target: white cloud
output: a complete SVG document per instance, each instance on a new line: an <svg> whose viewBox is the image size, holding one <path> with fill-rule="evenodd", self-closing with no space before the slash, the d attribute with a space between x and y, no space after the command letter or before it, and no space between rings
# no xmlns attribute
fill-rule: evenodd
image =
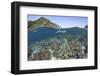
<svg viewBox="0 0 100 76"><path fill-rule="evenodd" d="M84 28L84 26L78 25L79 26L75 25L64 25L60 27L62 28L66 28L77 27Z"/></svg>

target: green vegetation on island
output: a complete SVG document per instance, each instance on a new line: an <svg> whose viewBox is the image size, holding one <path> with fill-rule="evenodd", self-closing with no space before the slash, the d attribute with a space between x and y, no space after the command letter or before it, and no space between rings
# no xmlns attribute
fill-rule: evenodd
<svg viewBox="0 0 100 76"><path fill-rule="evenodd" d="M34 21L28 21L28 30L31 31L37 28L42 27L48 27L55 28L60 27L58 25L43 17L40 17L40 18Z"/></svg>

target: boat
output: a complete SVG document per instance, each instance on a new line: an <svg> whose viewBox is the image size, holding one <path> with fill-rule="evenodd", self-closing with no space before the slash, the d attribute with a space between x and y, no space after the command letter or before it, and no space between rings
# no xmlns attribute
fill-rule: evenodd
<svg viewBox="0 0 100 76"><path fill-rule="evenodd" d="M60 28L59 29L56 33L66 33L66 31L65 30L61 31Z"/></svg>

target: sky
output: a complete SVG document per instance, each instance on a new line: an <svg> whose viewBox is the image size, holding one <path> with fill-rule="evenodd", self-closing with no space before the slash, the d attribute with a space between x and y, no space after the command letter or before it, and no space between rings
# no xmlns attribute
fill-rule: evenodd
<svg viewBox="0 0 100 76"><path fill-rule="evenodd" d="M76 16L48 16L44 15L46 16L42 15L28 15L28 21L31 21L29 20L33 21L39 19L40 17L44 17L44 18L48 19L54 23L58 24L61 28L65 28L74 27L86 27L84 26L88 25L88 17Z"/></svg>

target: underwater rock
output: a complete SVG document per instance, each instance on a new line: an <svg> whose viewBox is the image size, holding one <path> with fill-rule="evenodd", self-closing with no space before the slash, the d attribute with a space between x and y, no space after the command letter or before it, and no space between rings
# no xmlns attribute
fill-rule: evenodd
<svg viewBox="0 0 100 76"><path fill-rule="evenodd" d="M47 51L41 51L37 53L33 53L32 61L33 60L50 60L51 58L51 53L50 52L46 50Z"/></svg>

